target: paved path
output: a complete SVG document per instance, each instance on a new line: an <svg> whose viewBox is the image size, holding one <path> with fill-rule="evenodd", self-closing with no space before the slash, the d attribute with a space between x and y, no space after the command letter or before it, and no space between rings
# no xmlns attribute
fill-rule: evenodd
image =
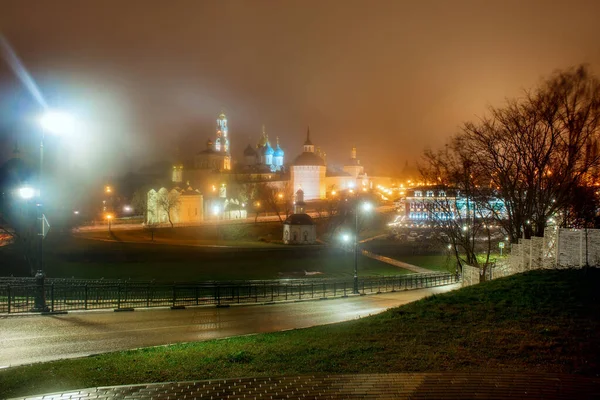
<svg viewBox="0 0 600 400"><path fill-rule="evenodd" d="M133 312L109 312L105 311L75 312L64 315L16 315L0 318L1 333L0 338L0 368L22 364L85 356L92 354L174 343L204 340L250 334L286 330L340 322L379 313L389 308L417 300L432 294L445 292L459 288L460 284L383 294L334 299L224 308L208 307L196 307L183 310L157 309L137 310Z"/></svg>
<svg viewBox="0 0 600 400"><path fill-rule="evenodd" d="M362 254L367 257L401 268L417 273L429 273L436 272L431 270L414 265L376 254L366 250L362 250Z"/></svg>
<svg viewBox="0 0 600 400"><path fill-rule="evenodd" d="M600 378L588 378L569 375L489 372L460 373L406 373L384 374L327 375L237 379L163 383L94 388L23 398L27 400L40 399L188 399L392 399L409 399L413 400L426 399L548 399L583 400L600 398Z"/></svg>

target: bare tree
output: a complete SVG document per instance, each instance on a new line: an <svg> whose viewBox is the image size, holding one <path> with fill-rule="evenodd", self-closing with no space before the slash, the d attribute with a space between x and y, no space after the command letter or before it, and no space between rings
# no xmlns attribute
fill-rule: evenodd
<svg viewBox="0 0 600 400"><path fill-rule="evenodd" d="M490 264L491 242L491 220L490 205L494 203L490 190L480 179L481 175L471 153L464 147L461 138L455 138L443 151L435 152L429 150L424 153L424 163L420 167L421 174L426 182L436 182L436 186L426 186L425 195L419 204L414 204L427 215L427 223L433 225L439 236L446 243L457 261L458 270L461 274L464 264L481 269L480 278L485 279L487 269ZM484 249L479 243L483 237L488 241ZM484 261L480 257L482 251L485 256Z"/></svg>
<svg viewBox="0 0 600 400"><path fill-rule="evenodd" d="M131 204L138 215L141 214L143 215L143 220L147 222L148 210L148 198L147 196L148 190L144 189L145 188L141 188L136 190L133 194Z"/></svg>
<svg viewBox="0 0 600 400"><path fill-rule="evenodd" d="M600 155L597 150L598 136L600 132L600 84L584 66L557 73L535 90L526 92L523 98L511 100L502 108L491 108L489 116L476 123L466 123L460 136L465 149L471 153L479 166L480 176L489 182L505 203L506 215L497 215L498 222L504 226L512 242L516 242L519 237L542 236L548 220L560 211L566 212L573 204L573 192L578 186L588 184L593 172L597 170L600 163Z"/></svg>
<svg viewBox="0 0 600 400"><path fill-rule="evenodd" d="M178 209L180 202L180 194L176 190L172 190L168 192L159 192L157 199L157 207L166 214L171 227L175 226L172 221L172 212Z"/></svg>
<svg viewBox="0 0 600 400"><path fill-rule="evenodd" d="M272 186L265 182L257 183L257 200L262 202L264 209L276 213L279 220L282 224L284 222L281 216L282 206L284 204L283 199L283 193L276 187ZM282 195L280 199L280 194Z"/></svg>

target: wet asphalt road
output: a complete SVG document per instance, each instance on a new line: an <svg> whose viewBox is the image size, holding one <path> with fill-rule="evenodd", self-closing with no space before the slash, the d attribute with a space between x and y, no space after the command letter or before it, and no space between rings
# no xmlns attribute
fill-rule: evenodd
<svg viewBox="0 0 600 400"><path fill-rule="evenodd" d="M327 300L224 308L206 307L189 308L184 310L154 309L139 310L129 312L96 311L44 316L37 315L13 316L0 319L0 368L10 366L90 355L99 353L175 343L205 340L250 334L301 328L350 320L378 313L392 307L411 302L435 293L440 293L459 288L458 284L446 286L393 293Z"/></svg>

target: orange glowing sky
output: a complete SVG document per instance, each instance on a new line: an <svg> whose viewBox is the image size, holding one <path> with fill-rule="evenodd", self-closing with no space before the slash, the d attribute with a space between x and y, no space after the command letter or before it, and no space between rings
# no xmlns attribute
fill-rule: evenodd
<svg viewBox="0 0 600 400"><path fill-rule="evenodd" d="M465 121L483 114L487 105L499 105L506 96L514 96L557 69L587 62L597 74L600 70L600 0L461 1L341 0L314 1L86 0L0 0L0 29L27 66L50 104L81 112L96 137L86 146L94 149L86 159L92 164L111 155L111 166L116 170L174 153L178 143L185 156L204 149L204 141L213 134L214 120L222 107L228 115L233 152L238 155L248 143L257 143L263 123L271 139L279 136L288 161L300 152L307 124L311 126L312 140L326 151L330 162L345 162L353 145L358 146L359 157L372 173L400 171L406 161L416 161L425 147L439 145ZM12 149L12 136L22 129L23 114L34 113L36 105L4 63L0 68L0 145Z"/></svg>

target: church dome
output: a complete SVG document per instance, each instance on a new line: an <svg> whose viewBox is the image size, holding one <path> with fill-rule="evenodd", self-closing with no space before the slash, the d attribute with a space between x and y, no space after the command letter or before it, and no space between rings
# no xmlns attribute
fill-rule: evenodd
<svg viewBox="0 0 600 400"><path fill-rule="evenodd" d="M251 147L253 146L248 145L244 151L244 156L255 156L257 155L256 151Z"/></svg>
<svg viewBox="0 0 600 400"><path fill-rule="evenodd" d="M295 158L293 165L298 166L325 166L325 161L320 157L314 153L310 152L304 152Z"/></svg>
<svg viewBox="0 0 600 400"><path fill-rule="evenodd" d="M269 142L267 141L265 145L262 149L262 153L265 155L273 155L274 153L274 151Z"/></svg>
<svg viewBox="0 0 600 400"><path fill-rule="evenodd" d="M280 147L278 143L274 151L274 156L277 157L282 157L284 156L284 152Z"/></svg>

